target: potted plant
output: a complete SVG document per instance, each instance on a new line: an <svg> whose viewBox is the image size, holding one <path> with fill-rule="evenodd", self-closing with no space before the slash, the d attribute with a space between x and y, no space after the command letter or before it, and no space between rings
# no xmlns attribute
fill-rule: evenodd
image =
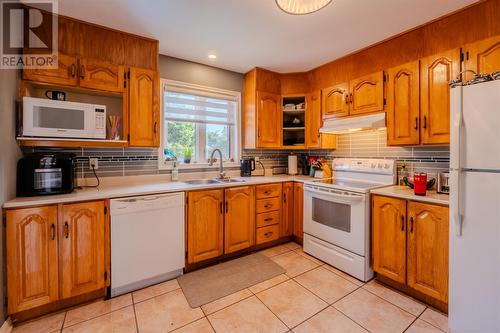
<svg viewBox="0 0 500 333"><path fill-rule="evenodd" d="M184 163L189 164L191 162L192 152L191 148L185 148L183 152L184 159Z"/></svg>

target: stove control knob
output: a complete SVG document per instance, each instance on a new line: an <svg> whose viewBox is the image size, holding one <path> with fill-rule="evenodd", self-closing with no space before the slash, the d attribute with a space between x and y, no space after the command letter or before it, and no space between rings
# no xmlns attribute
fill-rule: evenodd
<svg viewBox="0 0 500 333"><path fill-rule="evenodd" d="M371 168L375 168L376 166L375 162L374 164L373 162L371 165Z"/></svg>
<svg viewBox="0 0 500 333"><path fill-rule="evenodd" d="M382 168L383 167L382 164L379 163L378 166L378 168Z"/></svg>
<svg viewBox="0 0 500 333"><path fill-rule="evenodd" d="M385 169L389 169L390 165L389 164L385 164L384 167Z"/></svg>

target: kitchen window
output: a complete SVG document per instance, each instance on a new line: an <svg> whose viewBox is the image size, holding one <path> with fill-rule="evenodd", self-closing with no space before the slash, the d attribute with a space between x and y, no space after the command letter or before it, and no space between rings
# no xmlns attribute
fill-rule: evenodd
<svg viewBox="0 0 500 333"><path fill-rule="evenodd" d="M239 161L240 152L239 143L240 128L239 124L240 102L240 93L231 91L167 80L162 80L162 108L163 112L162 137L162 144L160 150L160 168L170 168L173 163L172 158L176 158L180 167L206 167L212 151L217 148L222 152L225 164Z"/></svg>

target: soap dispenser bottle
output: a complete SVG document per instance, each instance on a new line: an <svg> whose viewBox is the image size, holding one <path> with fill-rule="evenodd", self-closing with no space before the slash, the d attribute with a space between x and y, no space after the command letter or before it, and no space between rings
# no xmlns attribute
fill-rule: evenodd
<svg viewBox="0 0 500 333"><path fill-rule="evenodd" d="M177 165L177 161L175 161L174 160L173 165L171 176L171 180L173 181L177 181L178 179L178 174L179 174Z"/></svg>

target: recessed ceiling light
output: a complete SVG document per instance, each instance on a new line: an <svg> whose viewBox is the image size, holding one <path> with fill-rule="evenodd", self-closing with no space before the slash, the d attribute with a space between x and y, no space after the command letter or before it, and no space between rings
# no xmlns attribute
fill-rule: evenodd
<svg viewBox="0 0 500 333"><path fill-rule="evenodd" d="M216 54L212 54L214 53L210 54L209 53L208 58L213 60L217 58Z"/></svg>
<svg viewBox="0 0 500 333"><path fill-rule="evenodd" d="M279 8L285 12L289 14L298 15L302 15L312 13L317 11L323 8L329 4L333 0L275 0Z"/></svg>

